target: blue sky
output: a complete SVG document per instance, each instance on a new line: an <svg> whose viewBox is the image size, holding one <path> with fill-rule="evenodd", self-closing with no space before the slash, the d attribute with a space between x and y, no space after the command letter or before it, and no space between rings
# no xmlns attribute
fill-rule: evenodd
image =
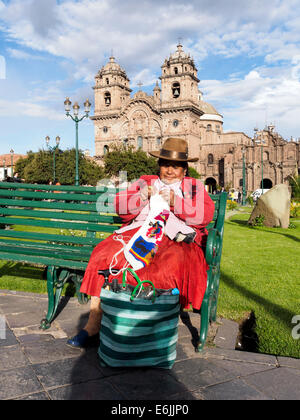
<svg viewBox="0 0 300 420"><path fill-rule="evenodd" d="M255 125L261 128L270 123L275 123L276 129L285 139L300 138L300 2L296 0L225 0L195 0L187 2L182 0L141 0L0 0L0 138L1 154L8 153L12 147L18 154L45 147L45 137L49 135L53 146L57 135L61 137L62 149L73 147L75 142L75 127L71 119L65 116L63 103L67 95L82 106L87 97L93 104L93 91L94 77L99 69L107 62L112 50L117 62L125 69L131 81L131 87L135 92L139 80L143 82L143 90L151 93L155 83L159 76L164 59L174 52L180 36L184 50L193 56L198 69L199 89L204 93L204 100L214 105L224 118L224 131L242 131L251 136ZM93 122L86 119L79 126L79 145L82 150L89 149L94 155L94 135Z"/></svg>

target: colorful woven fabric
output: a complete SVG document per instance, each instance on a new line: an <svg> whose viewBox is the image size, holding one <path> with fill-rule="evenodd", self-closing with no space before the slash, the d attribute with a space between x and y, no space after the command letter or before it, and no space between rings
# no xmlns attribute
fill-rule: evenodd
<svg viewBox="0 0 300 420"><path fill-rule="evenodd" d="M154 303L150 300L139 298L130 301L131 294L127 292L123 292L115 293L111 291L103 289L101 293L101 307L103 312L100 335L100 344L98 352L102 366L119 367L125 367L152 366L171 369L176 359L176 347L178 336L178 323L180 306L178 296L166 295L160 296L156 298Z"/></svg>
<svg viewBox="0 0 300 420"><path fill-rule="evenodd" d="M126 259L130 264L132 268L136 271L150 264L155 255L162 240L166 223L170 213L170 208L166 201L158 194L155 195L150 198L150 211L145 221L138 231L124 248L124 254Z"/></svg>

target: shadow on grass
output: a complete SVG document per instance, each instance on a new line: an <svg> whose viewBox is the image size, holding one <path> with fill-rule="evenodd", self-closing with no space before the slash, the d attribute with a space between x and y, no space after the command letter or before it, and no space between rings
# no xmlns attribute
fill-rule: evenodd
<svg viewBox="0 0 300 420"><path fill-rule="evenodd" d="M248 299L262 306L266 312L268 312L271 316L279 321L284 323L289 329L291 326L291 320L295 314L281 306L249 290L243 286L235 282L232 278L221 272L221 280L228 286L232 289L239 292L240 294L244 296Z"/></svg>
<svg viewBox="0 0 300 420"><path fill-rule="evenodd" d="M297 237L293 235L281 232L271 230L267 230L262 227L257 227L259 228L249 226L247 221L243 220L229 220L229 222L242 226L248 229L255 229L259 230L263 232L280 235L284 236L288 238L297 242L300 242L300 239Z"/></svg>
<svg viewBox="0 0 300 420"><path fill-rule="evenodd" d="M10 276L23 277L30 279L39 280L43 280L44 278L43 268L39 267L35 267L31 265L25 265L21 263L17 263L12 261L6 261L0 268L0 277L4 276L9 274Z"/></svg>

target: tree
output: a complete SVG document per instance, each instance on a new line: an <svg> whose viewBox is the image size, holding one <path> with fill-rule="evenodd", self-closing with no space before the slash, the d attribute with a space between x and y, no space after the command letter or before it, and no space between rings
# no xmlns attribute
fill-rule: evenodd
<svg viewBox="0 0 300 420"><path fill-rule="evenodd" d="M25 181L28 183L32 183L45 184L49 183L49 181L53 176L53 165L50 153L43 150L38 151L40 152L34 154L33 156L26 165L23 172Z"/></svg>
<svg viewBox="0 0 300 420"><path fill-rule="evenodd" d="M292 198L295 199L300 199L300 175L294 174L296 175L291 175L288 179L290 185L292 190Z"/></svg>
<svg viewBox="0 0 300 420"><path fill-rule="evenodd" d="M57 180L63 185L74 185L75 175L75 170L76 152L75 148L73 149L67 150L62 153L57 157L56 173ZM104 177L104 173L103 169L94 162L90 160L85 157L82 151L79 151L78 156L79 178L79 185L96 185L98 181Z"/></svg>
<svg viewBox="0 0 300 420"><path fill-rule="evenodd" d="M158 166L157 161L154 157L149 157L146 153L140 149L136 150L131 146L127 147L121 146L114 146L112 150L105 155L104 160L104 169L107 176L117 176L118 178L120 172L127 172L127 180L130 181L138 178L142 175L152 175L158 173Z"/></svg>
<svg viewBox="0 0 300 420"><path fill-rule="evenodd" d="M27 157L19 160L16 164L16 170L21 178L25 179L25 182L29 183L48 184L51 180L53 183L53 152L41 150L38 153L28 152ZM55 165L56 181L63 185L74 185L75 181L75 149L63 151L57 149L55 153L56 153ZM85 157L82 151L79 151L79 179L80 185L96 185L98 181L104 177L104 170L94 162Z"/></svg>
<svg viewBox="0 0 300 420"><path fill-rule="evenodd" d="M27 156L18 160L15 165L15 172L18 173L19 178L24 179L25 179L24 172L26 166L30 164L33 160L35 155L32 151L28 151L30 152L27 152Z"/></svg>
<svg viewBox="0 0 300 420"><path fill-rule="evenodd" d="M189 167L188 172L189 172L189 176L195 178L195 179L199 179L201 178L201 174L198 173L193 167Z"/></svg>

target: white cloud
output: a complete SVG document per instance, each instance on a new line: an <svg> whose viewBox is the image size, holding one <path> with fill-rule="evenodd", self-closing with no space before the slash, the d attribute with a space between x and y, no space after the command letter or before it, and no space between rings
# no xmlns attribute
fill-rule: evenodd
<svg viewBox="0 0 300 420"><path fill-rule="evenodd" d="M140 85L138 84L142 82L142 86L150 86L156 83L157 77L148 69L143 69L143 70L136 74L134 78L131 81L131 87L134 88Z"/></svg>
<svg viewBox="0 0 300 420"><path fill-rule="evenodd" d="M275 121L279 132L286 138L290 138L290 136L299 137L299 124L297 115L299 114L300 81L299 77L300 61L300 57L294 59L294 66L287 72L283 73L279 73L270 78L265 68L252 70L243 78L226 81L210 80L202 81L205 101L214 103L217 109L224 117L225 125L225 129L243 130L252 136L254 126L258 124L262 128L267 124Z"/></svg>
<svg viewBox="0 0 300 420"><path fill-rule="evenodd" d="M54 110L50 107L36 103L32 101L9 101L0 99L0 113L2 117L10 116L14 115L18 115L18 117L25 116L30 117L43 118L45 117L50 120L64 120L64 114Z"/></svg>
<svg viewBox="0 0 300 420"><path fill-rule="evenodd" d="M140 2L133 0L60 0L11 0L6 5L0 0L0 28L4 29L8 40L14 43L8 51L14 58L27 59L39 56L41 52L53 55L68 73L69 92L83 100L92 96L91 88L95 74L108 59L112 48L117 61L126 71L131 80L131 87L135 87L140 80L146 87L155 83L164 59L176 48L178 37L182 37L183 48L195 58L197 68L203 59L212 56L226 58L258 58L265 64L244 71L232 69L229 76L224 74L223 80L202 80L200 87L205 92L205 99L215 105L233 127L240 129L265 120L266 108L270 119L276 118L287 133L292 124L287 124L288 115L294 115L295 109L299 112L300 38L300 4L298 0L273 0L271 5L269 0L192 0L187 3L182 0L144 0ZM54 111L60 105L61 97L65 97L66 87L59 83L42 87L30 92L32 101L22 100L18 105L22 112L38 115L47 114L50 106ZM82 89L71 87L74 80L83 82ZM58 114L52 110L53 119Z"/></svg>
<svg viewBox="0 0 300 420"><path fill-rule="evenodd" d="M10 57L17 59L24 60L44 60L44 58L42 56L26 52L22 50L11 48L7 48L7 51Z"/></svg>
<svg viewBox="0 0 300 420"><path fill-rule="evenodd" d="M154 66L160 64L162 56L167 55L179 36L183 37L185 45L189 47L198 59L210 53L219 54L229 58L244 53L251 55L267 54L268 60L273 61L289 56L288 50L295 55L295 44L299 38L297 26L293 23L298 5L294 0L274 1L271 9L269 1L241 1L227 0L225 6L224 1L191 1L187 5L182 1L143 1L138 4L134 0L123 2L115 0L98 0L64 1L58 3L54 0L15 0L8 4L2 18L6 24L8 36L20 44L41 51L46 51L54 55L72 60L76 63L87 62L89 71L94 71L96 63L101 63L113 47L118 58L131 68L133 58L142 68L145 64ZM288 31L284 24L291 21ZM279 46L281 53L276 55Z"/></svg>

